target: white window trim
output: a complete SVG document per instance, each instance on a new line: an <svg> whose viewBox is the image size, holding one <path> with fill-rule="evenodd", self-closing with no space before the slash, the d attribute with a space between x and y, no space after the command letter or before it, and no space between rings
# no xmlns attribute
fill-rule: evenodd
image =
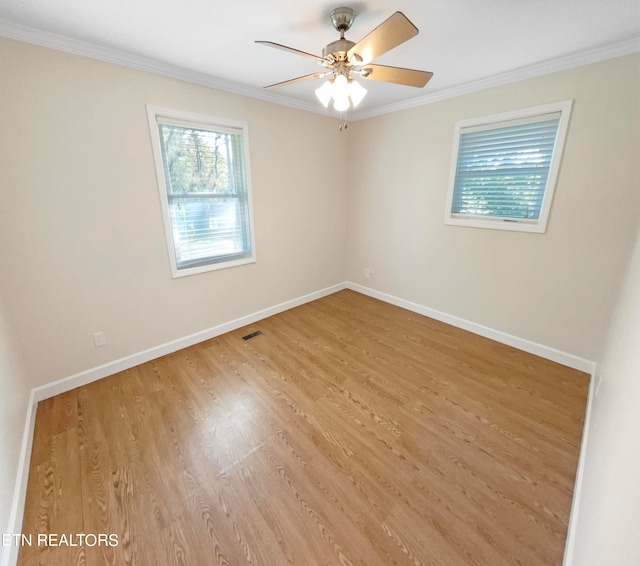
<svg viewBox="0 0 640 566"><path fill-rule="evenodd" d="M172 278L178 278L206 272L229 268L256 262L254 225L249 155L248 126L246 122L217 117L180 110L150 105L146 105L152 148L166 240L171 270ZM158 128L158 118L162 119L163 123L171 123L172 118L177 125L183 125L187 121L195 127L208 128L224 132L242 130L244 147L244 156L247 199L251 248L251 255L244 258L179 269L176 262L175 250L168 203L167 191L163 168L162 153Z"/></svg>
<svg viewBox="0 0 640 566"><path fill-rule="evenodd" d="M561 161L573 100L567 100L553 103L497 114L459 121L455 124L452 154L444 223L450 225L503 230L540 233L545 233ZM453 214L452 209L460 138L462 130L472 127L493 124L497 127L500 123L509 121L529 118L556 112L561 113L556 140L540 213L539 219L535 220L487 217Z"/></svg>

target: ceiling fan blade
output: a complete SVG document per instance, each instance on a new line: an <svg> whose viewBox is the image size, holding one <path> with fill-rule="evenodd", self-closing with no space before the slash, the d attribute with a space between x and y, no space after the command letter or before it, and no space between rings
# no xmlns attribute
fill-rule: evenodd
<svg viewBox="0 0 640 566"><path fill-rule="evenodd" d="M263 88L269 88L280 87L296 83L305 80L313 78L319 78L323 77L327 73L321 72L316 72L318 73L309 74L285 81L269 85Z"/></svg>
<svg viewBox="0 0 640 566"><path fill-rule="evenodd" d="M316 61L325 61L325 58L318 56L299 50L280 44L274 42L268 41L255 41L255 43L264 45L272 47L283 50L288 52L306 57L312 59Z"/></svg>
<svg viewBox="0 0 640 566"><path fill-rule="evenodd" d="M424 87L434 74L425 71L370 64L362 66L361 77L368 80L375 80L416 87Z"/></svg>
<svg viewBox="0 0 640 566"><path fill-rule="evenodd" d="M372 31L349 50L347 54L348 60L351 60L352 56L356 55L361 62L366 64L378 57L410 39L418 34L419 29L400 11L396 12Z"/></svg>

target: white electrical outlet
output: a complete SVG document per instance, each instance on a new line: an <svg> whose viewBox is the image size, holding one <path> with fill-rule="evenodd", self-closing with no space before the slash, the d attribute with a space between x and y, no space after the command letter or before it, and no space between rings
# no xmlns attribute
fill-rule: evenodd
<svg viewBox="0 0 640 566"><path fill-rule="evenodd" d="M373 269L367 267L365 268L364 269L364 277L367 278L372 278L374 277L374 273Z"/></svg>
<svg viewBox="0 0 640 566"><path fill-rule="evenodd" d="M95 346L98 347L104 346L106 343L105 334L101 331L100 331L93 334L94 342Z"/></svg>

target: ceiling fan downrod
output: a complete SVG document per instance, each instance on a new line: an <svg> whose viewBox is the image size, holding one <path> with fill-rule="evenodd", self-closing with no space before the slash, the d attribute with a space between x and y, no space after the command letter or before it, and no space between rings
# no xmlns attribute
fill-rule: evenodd
<svg viewBox="0 0 640 566"><path fill-rule="evenodd" d="M334 27L340 34L343 40L345 32L349 30L355 18L356 14L354 10L348 7L340 7L333 10L330 15L331 21Z"/></svg>
<svg viewBox="0 0 640 566"><path fill-rule="evenodd" d="M349 30L352 25L356 15L355 11L348 7L340 7L333 10L329 16L334 27L340 34L340 39L330 43L323 48L323 57L333 62L346 61L346 53L357 44L344 38L345 32Z"/></svg>

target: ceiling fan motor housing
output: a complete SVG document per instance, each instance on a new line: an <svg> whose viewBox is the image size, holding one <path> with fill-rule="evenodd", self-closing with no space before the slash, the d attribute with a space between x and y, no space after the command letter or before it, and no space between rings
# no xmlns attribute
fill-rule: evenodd
<svg viewBox="0 0 640 566"><path fill-rule="evenodd" d="M332 54L338 60L346 60L346 53L356 44L354 42L343 38L330 43L323 48L323 57L327 57Z"/></svg>

